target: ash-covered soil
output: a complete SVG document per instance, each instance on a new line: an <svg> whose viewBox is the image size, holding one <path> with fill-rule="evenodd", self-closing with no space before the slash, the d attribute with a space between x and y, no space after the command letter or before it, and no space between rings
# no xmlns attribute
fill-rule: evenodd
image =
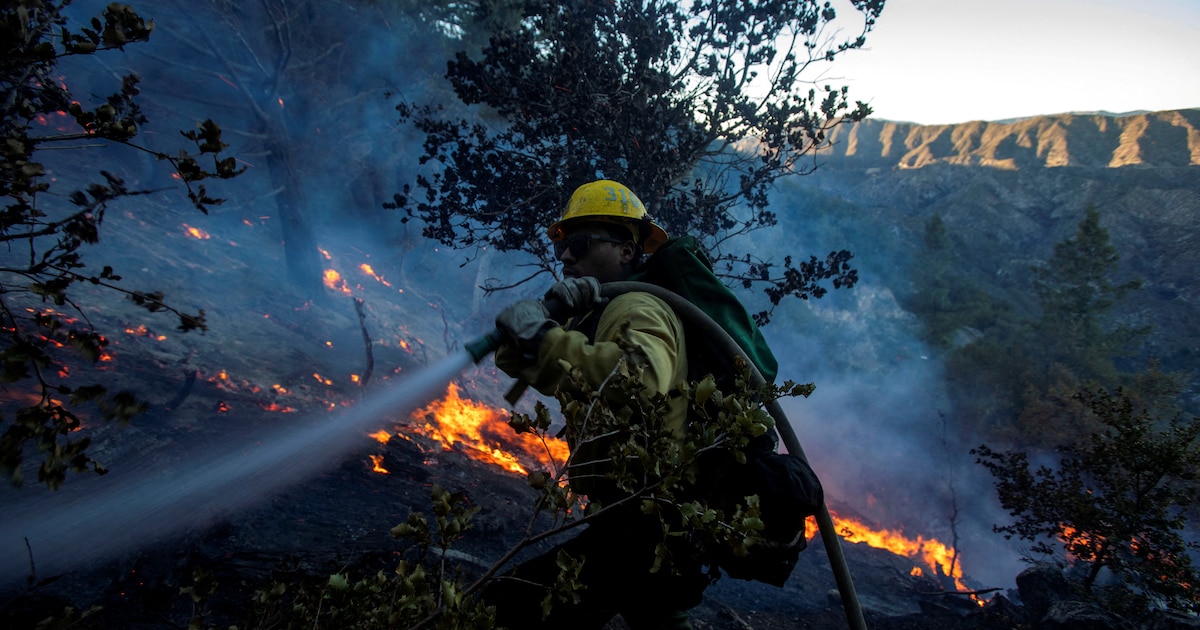
<svg viewBox="0 0 1200 630"><path fill-rule="evenodd" d="M320 579L332 573L366 575L392 570L407 550L407 543L390 537L390 528L404 521L412 510L428 512L430 487L435 483L465 492L470 503L481 508L473 527L455 549L453 560L471 572L490 564L520 539L530 513L532 492L519 475L504 473L454 452L425 452L412 442L395 438L386 445L369 445L344 463L250 509L113 560L72 570L47 585L19 594L10 588L1 603L0 622L7 628L30 628L67 605L82 609L102 605L81 627L146 629L186 627L197 611L180 589L192 585L196 568L211 572L217 588L206 604L208 627L247 626L247 602L253 591L280 579ZM910 576L911 560L862 545L843 546L870 628L1014 628L1019 621L1003 597L984 610L959 596L944 594L932 580ZM848 627L828 560L818 536L784 588L724 578L708 590L703 603L691 614L695 628L783 629ZM370 454L383 454L388 475L372 471ZM626 627L618 618L609 625L612 630Z"/></svg>

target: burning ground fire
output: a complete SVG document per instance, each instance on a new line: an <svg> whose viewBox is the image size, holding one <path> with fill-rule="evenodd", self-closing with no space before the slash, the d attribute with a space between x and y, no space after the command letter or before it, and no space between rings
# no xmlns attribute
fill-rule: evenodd
<svg viewBox="0 0 1200 630"><path fill-rule="evenodd" d="M518 474L527 474L529 469L556 470L566 461L568 450L565 441L556 439L543 440L532 434L517 434L507 425L508 413L462 397L458 385L451 383L445 397L416 412L412 415L407 429L441 445L444 450L458 450L472 459ZM378 441L385 442L392 437L385 430L372 434ZM380 467L379 462L373 459L377 473Z"/></svg>
<svg viewBox="0 0 1200 630"><path fill-rule="evenodd" d="M323 271L323 282L328 289L344 295L353 295L353 291L346 277L336 269L328 268ZM376 271L370 263L360 263L355 268L357 272L373 280L384 287L393 288L392 283ZM319 248L319 251L324 259L332 263L334 257L328 250ZM355 284L354 289L363 290L362 284ZM398 291L403 294L403 288Z"/></svg>
<svg viewBox="0 0 1200 630"><path fill-rule="evenodd" d="M459 450L471 458L516 474L526 474L530 465L547 470L555 470L567 459L568 449L564 440L550 439L545 442L530 434L515 434L507 424L508 413L478 402L462 398L460 388L451 382L445 397L414 413L406 430L438 443L446 450ZM861 543L912 559L914 563L911 574L917 576L928 574L951 579L959 592L972 590L964 583L961 564L954 550L940 541L922 536L910 537L899 530L875 527L855 518L842 516L830 510L838 534L848 543ZM386 474L387 470L382 465L383 456L371 456L374 471ZM818 532L814 519L809 518L806 535L811 540ZM371 436L385 444L393 435L381 430Z"/></svg>

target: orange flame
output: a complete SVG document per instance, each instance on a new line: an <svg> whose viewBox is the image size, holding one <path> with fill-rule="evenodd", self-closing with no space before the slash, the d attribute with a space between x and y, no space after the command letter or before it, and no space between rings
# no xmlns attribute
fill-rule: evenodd
<svg viewBox="0 0 1200 630"><path fill-rule="evenodd" d="M384 474L389 474L389 471L382 466L383 456L381 455L369 455L373 465L373 472Z"/></svg>
<svg viewBox="0 0 1200 630"><path fill-rule="evenodd" d="M954 550L936 539L927 539L918 534L915 539L907 536L901 531L884 528L874 528L857 519L839 516L831 511L831 516L837 532L842 539L852 543L864 543L871 547L887 550L894 554L920 560L925 567L915 566L911 574L915 576L923 575L925 569L933 571L935 575L944 575L954 580L955 587L961 591L971 590L963 581L964 577L959 560ZM810 531L806 526L806 534L813 535L816 531L815 525ZM982 606L983 601L973 597Z"/></svg>
<svg viewBox="0 0 1200 630"><path fill-rule="evenodd" d="M1089 545L1092 543L1093 535L1085 531L1081 531L1074 527L1064 523L1060 525L1061 533L1059 539L1064 543L1068 545L1076 544ZM1097 540L1103 540L1101 537Z"/></svg>
<svg viewBox="0 0 1200 630"><path fill-rule="evenodd" d="M359 267L362 272L372 277L385 286L391 287L392 285L381 276L376 273L371 265L363 262Z"/></svg>
<svg viewBox="0 0 1200 630"><path fill-rule="evenodd" d="M565 441L551 438L544 440L530 433L517 434L508 426L505 412L461 397L459 387L451 382L445 397L414 413L413 420L421 424L416 431L442 444L444 450L451 450L457 443L471 459L498 466L513 473L526 474L528 465L536 464L547 470L557 470L566 459L569 451Z"/></svg>

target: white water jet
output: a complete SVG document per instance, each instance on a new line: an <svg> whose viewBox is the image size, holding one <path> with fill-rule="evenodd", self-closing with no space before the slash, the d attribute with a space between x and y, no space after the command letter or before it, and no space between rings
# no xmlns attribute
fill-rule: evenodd
<svg viewBox="0 0 1200 630"><path fill-rule="evenodd" d="M87 480L86 491L66 492L81 481L70 482L57 493L34 487L10 493L0 519L0 587L9 588L30 577L32 556L38 580L113 558L185 531L211 524L216 518L247 507L342 461L349 452L367 443L366 432L380 427L380 416L408 415L439 396L449 381L472 363L472 356L464 350L435 363L359 403L312 426L278 425L246 435L239 435L186 457L165 471L132 470Z"/></svg>

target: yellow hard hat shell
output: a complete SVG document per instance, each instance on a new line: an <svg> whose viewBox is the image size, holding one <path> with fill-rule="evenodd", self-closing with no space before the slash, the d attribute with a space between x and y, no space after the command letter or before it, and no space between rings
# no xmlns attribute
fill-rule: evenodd
<svg viewBox="0 0 1200 630"><path fill-rule="evenodd" d="M628 187L611 180L597 180L578 187L572 195L560 219L548 228L548 233L552 241L561 241L565 236L564 223L584 219L615 222L630 228L633 232L635 239L640 239L643 252L651 253L668 240L667 232L650 219L643 203ZM643 226L648 226L648 234L640 234Z"/></svg>

